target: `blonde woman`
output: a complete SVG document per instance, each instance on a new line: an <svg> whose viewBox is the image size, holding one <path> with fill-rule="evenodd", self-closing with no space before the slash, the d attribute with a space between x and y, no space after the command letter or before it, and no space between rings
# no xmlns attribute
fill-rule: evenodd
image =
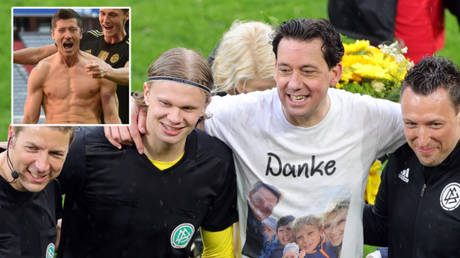
<svg viewBox="0 0 460 258"><path fill-rule="evenodd" d="M273 74L275 61L275 57L272 50L271 37L273 33L273 29L270 25L256 21L251 21L245 22L239 21L235 21L224 35L216 51L215 59L212 64L212 70L216 87L215 92L225 92L233 95L255 91L263 90L275 87L275 82L273 79Z"/></svg>

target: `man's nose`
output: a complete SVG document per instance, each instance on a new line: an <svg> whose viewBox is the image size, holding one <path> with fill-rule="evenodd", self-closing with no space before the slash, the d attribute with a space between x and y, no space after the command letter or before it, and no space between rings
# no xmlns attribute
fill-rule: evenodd
<svg viewBox="0 0 460 258"><path fill-rule="evenodd" d="M298 72L294 71L293 70L291 77L289 79L288 83L288 87L291 89L299 89L302 84L301 76Z"/></svg>
<svg viewBox="0 0 460 258"><path fill-rule="evenodd" d="M64 37L67 38L71 38L71 34L70 30L66 30L64 34Z"/></svg>
<svg viewBox="0 0 460 258"><path fill-rule="evenodd" d="M426 128L422 126L418 128L417 135L418 146L421 147L425 147L428 145L430 138L429 130Z"/></svg>
<svg viewBox="0 0 460 258"><path fill-rule="evenodd" d="M168 115L168 119L173 123L180 123L182 119L182 114L180 109L178 108L172 108L169 113Z"/></svg>
<svg viewBox="0 0 460 258"><path fill-rule="evenodd" d="M35 162L35 165L38 170L39 171L41 172L48 171L50 168L49 158L47 154L45 153L40 153Z"/></svg>

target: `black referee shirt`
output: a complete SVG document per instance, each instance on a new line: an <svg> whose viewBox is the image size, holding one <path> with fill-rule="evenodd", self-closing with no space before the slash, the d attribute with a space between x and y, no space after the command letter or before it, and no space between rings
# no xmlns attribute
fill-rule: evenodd
<svg viewBox="0 0 460 258"><path fill-rule="evenodd" d="M363 213L364 229L364 243L369 244L389 247L389 257L400 257L423 258L460 257L460 142L442 163L433 167L426 167L422 165L408 144L403 145L391 156L382 174L382 181L374 206L366 206Z"/></svg>
<svg viewBox="0 0 460 258"><path fill-rule="evenodd" d="M145 155L139 155L134 147L125 147L121 151L114 147L105 139L102 128L83 128L77 133L77 137L72 146L60 177L62 187L67 194L64 208L63 229L60 249L58 253L60 257L189 257L190 248L197 231L200 226L209 231L220 231L230 226L237 220L236 203L236 183L232 153L222 142L197 130L193 131L187 138L185 152L181 160L170 168L162 171L158 170Z"/></svg>
<svg viewBox="0 0 460 258"><path fill-rule="evenodd" d="M30 192L21 192L12 188L10 184L0 177L0 257L5 258L20 258L54 257L54 246L56 239L56 222L60 208L61 203L61 199L58 188L58 183L54 180L47 185L41 192L34 193Z"/></svg>
<svg viewBox="0 0 460 258"><path fill-rule="evenodd" d="M83 33L83 37L80 43L80 49L93 55L103 60L114 68L119 68L124 67L129 60L129 35L126 35L122 41L114 44L108 44L104 39L103 32L96 30L91 30ZM117 94L119 102L119 116L123 123L129 123L129 87L125 86L121 86L117 85Z"/></svg>

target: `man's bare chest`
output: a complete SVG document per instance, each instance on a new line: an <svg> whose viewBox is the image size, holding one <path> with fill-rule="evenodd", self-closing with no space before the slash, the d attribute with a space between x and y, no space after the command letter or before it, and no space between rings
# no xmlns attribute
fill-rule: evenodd
<svg viewBox="0 0 460 258"><path fill-rule="evenodd" d="M43 85L44 95L50 99L63 99L80 98L87 99L95 97L99 94L100 88L99 80L91 78L85 71L83 66L81 65L70 67L66 67L63 65L52 67L49 72Z"/></svg>

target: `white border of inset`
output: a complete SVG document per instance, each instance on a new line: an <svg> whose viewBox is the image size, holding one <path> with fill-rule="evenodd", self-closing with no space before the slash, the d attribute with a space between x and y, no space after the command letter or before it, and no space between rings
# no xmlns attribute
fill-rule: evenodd
<svg viewBox="0 0 460 258"><path fill-rule="evenodd" d="M14 43L14 9L60 9L64 8L69 9L99 9L103 8L120 9L129 9L129 33L128 31L129 39L129 92L131 92L132 74L132 16L131 7L127 6L19 6L12 6L10 14L11 18L10 53L11 51L10 63L11 71L10 76L11 80L10 93L10 124L16 126L126 126L131 124L131 114L132 110L130 105L128 105L128 109L129 123L127 124L27 124L15 123L14 118L13 102L14 102L13 86L14 82L13 83L14 65L13 61ZM130 93L128 98L131 98Z"/></svg>

